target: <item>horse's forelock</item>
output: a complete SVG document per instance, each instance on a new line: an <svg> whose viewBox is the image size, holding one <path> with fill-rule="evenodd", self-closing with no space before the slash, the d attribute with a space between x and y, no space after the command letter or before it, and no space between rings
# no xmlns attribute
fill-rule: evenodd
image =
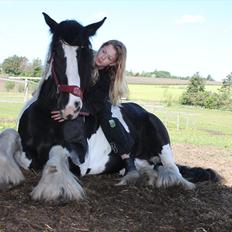
<svg viewBox="0 0 232 232"><path fill-rule="evenodd" d="M63 40L73 46L84 46L89 45L89 38L85 36L85 33L84 28L81 24L74 20L67 20L62 22L57 26L55 33L55 34L58 38Z"/></svg>

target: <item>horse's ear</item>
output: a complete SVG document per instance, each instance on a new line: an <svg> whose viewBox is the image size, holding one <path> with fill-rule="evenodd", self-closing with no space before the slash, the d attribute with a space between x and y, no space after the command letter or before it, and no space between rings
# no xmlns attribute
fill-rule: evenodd
<svg viewBox="0 0 232 232"><path fill-rule="evenodd" d="M104 19L96 23L95 23L85 26L85 32L89 37L95 35L96 31L100 28L106 19L106 17L104 17Z"/></svg>
<svg viewBox="0 0 232 232"><path fill-rule="evenodd" d="M45 13L43 11L42 15L43 13L45 20L47 24L50 28L51 32L54 33L57 25L58 25L56 21L55 21L49 16Z"/></svg>

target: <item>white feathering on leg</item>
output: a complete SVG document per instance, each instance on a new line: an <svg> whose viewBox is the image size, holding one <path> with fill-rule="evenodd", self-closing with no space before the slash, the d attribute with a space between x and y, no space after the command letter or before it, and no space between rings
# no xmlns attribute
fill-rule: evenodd
<svg viewBox="0 0 232 232"><path fill-rule="evenodd" d="M167 187L175 185L180 185L180 184L186 189L191 190L195 188L195 185L192 183L183 178L183 177L179 171L179 170L174 161L174 159L172 153L171 148L169 144L163 146L160 156L163 166L160 166L158 170L158 178L156 182L156 186L159 187Z"/></svg>
<svg viewBox="0 0 232 232"><path fill-rule="evenodd" d="M66 149L58 145L52 147L49 153L49 159L46 164L44 168L42 173L42 177L37 186L32 191L31 195L34 200L40 200L51 201L59 199L70 200L78 200L84 198L85 194L83 189L79 183L78 178L71 173L69 169L68 159L69 153Z"/></svg>
<svg viewBox="0 0 232 232"><path fill-rule="evenodd" d="M3 131L0 135L0 188L4 187L3 188L7 187L12 184L12 185L16 185L18 184L25 179L17 163L14 158L15 154L18 154L19 157L22 154L20 137L17 131L11 128L8 128Z"/></svg>

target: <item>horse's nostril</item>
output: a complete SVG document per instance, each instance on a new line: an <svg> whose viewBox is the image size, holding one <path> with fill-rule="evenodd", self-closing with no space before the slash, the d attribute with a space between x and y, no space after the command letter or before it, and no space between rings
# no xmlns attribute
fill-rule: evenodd
<svg viewBox="0 0 232 232"><path fill-rule="evenodd" d="M81 104L79 103L81 102L76 102L74 103L76 108L79 109Z"/></svg>
<svg viewBox="0 0 232 232"><path fill-rule="evenodd" d="M70 120L72 119L72 115L70 113L68 116L67 114L67 119Z"/></svg>

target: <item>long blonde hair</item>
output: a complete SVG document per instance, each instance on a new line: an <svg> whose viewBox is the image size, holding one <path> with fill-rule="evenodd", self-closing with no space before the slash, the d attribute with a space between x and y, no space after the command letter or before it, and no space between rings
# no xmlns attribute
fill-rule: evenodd
<svg viewBox="0 0 232 232"><path fill-rule="evenodd" d="M125 77L126 60L127 52L125 45L121 42L117 40L110 40L104 43L103 43L99 50L104 47L110 45L112 45L116 51L117 55L116 63L112 66L108 67L111 80L111 82L109 92L109 97L112 104L115 105L120 102L121 98L127 94L128 90L128 89ZM96 69L95 68L94 76L95 82L98 78L98 73Z"/></svg>

